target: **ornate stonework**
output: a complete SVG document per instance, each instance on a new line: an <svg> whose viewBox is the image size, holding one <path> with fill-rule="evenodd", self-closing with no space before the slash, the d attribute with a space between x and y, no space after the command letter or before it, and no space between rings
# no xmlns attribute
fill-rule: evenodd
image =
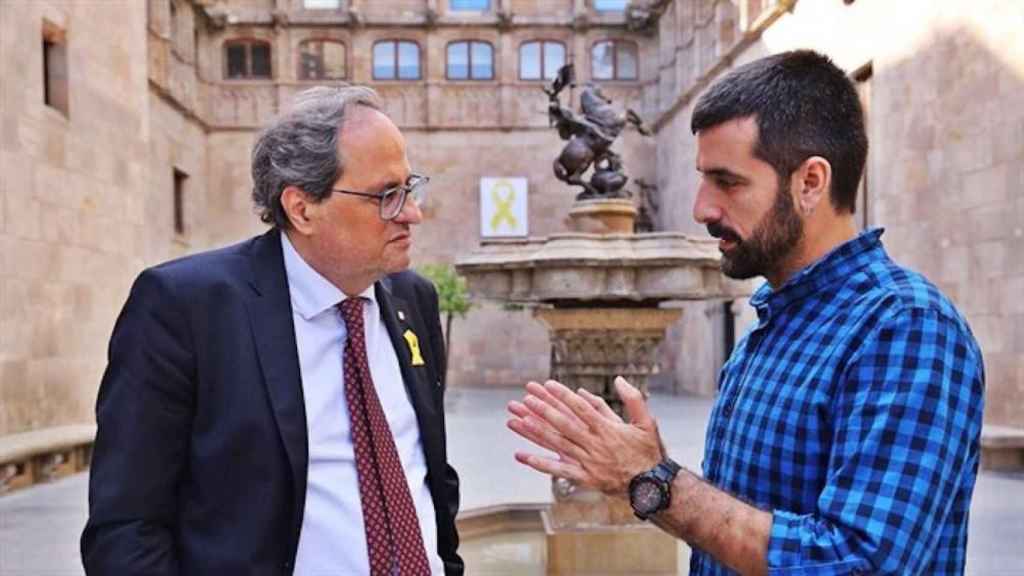
<svg viewBox="0 0 1024 576"><path fill-rule="evenodd" d="M658 373L657 348L664 338L665 330L680 318L681 309L614 308L558 309L539 308L534 311L535 317L549 328L552 344L551 377L574 389L581 387L604 398L616 412L621 413L621 406L613 387L614 378L620 375L646 393L648 376Z"/></svg>

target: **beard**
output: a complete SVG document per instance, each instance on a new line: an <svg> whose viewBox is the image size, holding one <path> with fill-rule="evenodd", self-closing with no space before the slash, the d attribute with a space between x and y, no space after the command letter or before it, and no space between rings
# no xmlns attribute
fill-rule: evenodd
<svg viewBox="0 0 1024 576"><path fill-rule="evenodd" d="M791 195L784 191L783 182L780 181L776 193L776 199L770 211L762 218L749 238L743 239L734 231L717 223L708 224L707 229L710 235L717 238L723 238L736 244L731 251L722 253L721 264L722 273L733 279L747 279L759 276L764 276L780 267L782 263L791 253L803 237L803 223L796 211Z"/></svg>

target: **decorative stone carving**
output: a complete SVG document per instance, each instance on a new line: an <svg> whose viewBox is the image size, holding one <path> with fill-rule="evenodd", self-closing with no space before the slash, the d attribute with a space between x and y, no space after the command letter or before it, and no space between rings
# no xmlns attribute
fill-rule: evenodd
<svg viewBox="0 0 1024 576"><path fill-rule="evenodd" d="M614 377L621 375L645 392L648 376L658 373L657 348L663 339L666 329L680 317L682 309L632 308L583 308L573 309L541 308L535 310L535 317L548 327L552 343L552 377L575 388L580 387L606 399L615 411L621 413L621 407L613 387Z"/></svg>
<svg viewBox="0 0 1024 576"><path fill-rule="evenodd" d="M501 9L496 12L497 21L497 25L500 30L507 31L511 29L514 21L514 15L512 11L505 9Z"/></svg>
<svg viewBox="0 0 1024 576"><path fill-rule="evenodd" d="M428 29L436 27L437 24L440 18L440 15L435 7L428 7L424 12L424 24Z"/></svg>
<svg viewBox="0 0 1024 576"><path fill-rule="evenodd" d="M635 197L638 213L635 221L634 232L640 233L649 232L654 232L657 228L657 217L660 204L660 199L658 195L658 188L642 179L636 179L637 191Z"/></svg>
<svg viewBox="0 0 1024 576"><path fill-rule="evenodd" d="M282 9L277 9L272 11L271 15L274 27L277 28L283 28L288 26L290 22L289 19L289 15L287 11Z"/></svg>

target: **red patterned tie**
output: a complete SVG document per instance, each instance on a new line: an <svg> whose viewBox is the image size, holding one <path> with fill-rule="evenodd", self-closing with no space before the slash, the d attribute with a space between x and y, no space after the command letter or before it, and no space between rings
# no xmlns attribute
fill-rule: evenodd
<svg viewBox="0 0 1024 576"><path fill-rule="evenodd" d="M431 572L416 513L404 471L395 446L394 440L373 384L366 351L363 315L364 298L348 298L338 305L348 333L344 348L344 374L345 394L348 405L367 543L371 576L429 576Z"/></svg>

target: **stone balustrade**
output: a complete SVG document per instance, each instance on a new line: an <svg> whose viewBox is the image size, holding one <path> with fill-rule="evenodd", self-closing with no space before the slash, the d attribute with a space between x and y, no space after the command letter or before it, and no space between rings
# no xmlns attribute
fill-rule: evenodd
<svg viewBox="0 0 1024 576"><path fill-rule="evenodd" d="M54 427L0 436L0 494L34 484L59 478L86 469L90 462L93 443L96 431L96 425L83 424Z"/></svg>

